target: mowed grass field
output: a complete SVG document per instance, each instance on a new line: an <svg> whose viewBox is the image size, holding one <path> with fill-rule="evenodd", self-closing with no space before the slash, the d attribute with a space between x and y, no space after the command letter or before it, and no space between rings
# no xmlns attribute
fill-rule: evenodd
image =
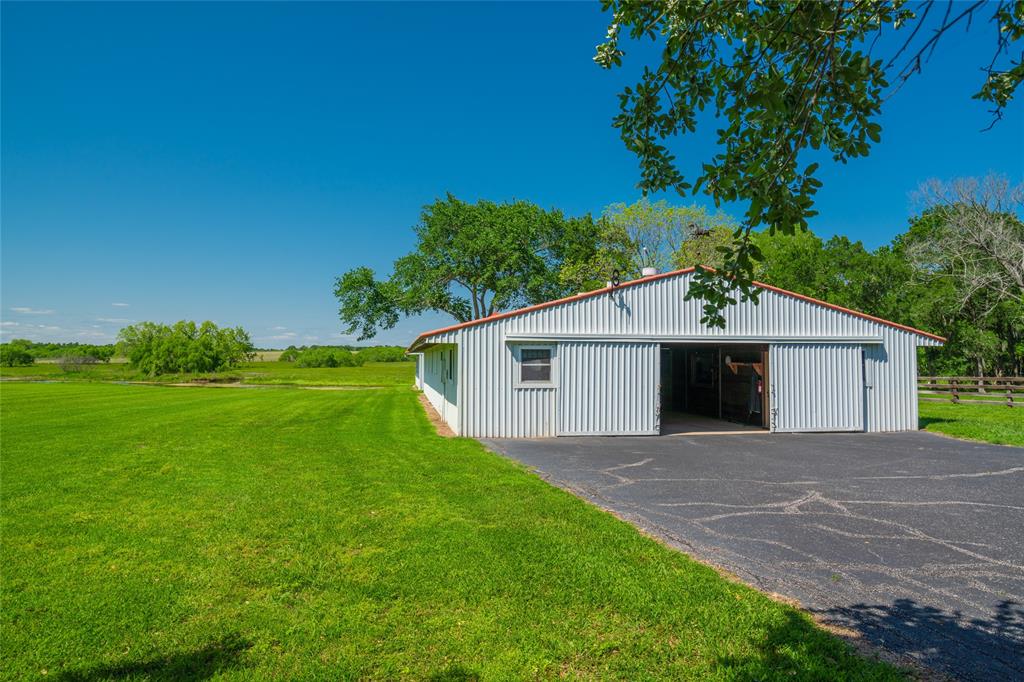
<svg viewBox="0 0 1024 682"><path fill-rule="evenodd" d="M919 402L919 415L921 427L926 430L959 438L1009 445L1024 446L1024 404L1010 408L1002 404L988 405L978 405L926 402Z"/></svg>
<svg viewBox="0 0 1024 682"><path fill-rule="evenodd" d="M26 367L0 368L0 376L9 380L79 381L108 382L113 381L171 383L193 382L197 380L260 385L312 385L411 386L414 378L414 362L368 363L359 367L319 368L303 368L289 362L268 361L247 363L237 368L220 372L197 374L172 374L150 377L142 374L126 363L102 363L84 366L76 371L66 371L54 363L39 363Z"/></svg>
<svg viewBox="0 0 1024 682"><path fill-rule="evenodd" d="M342 391L186 388L88 383L4 383L0 388L2 543L1 673L5 679L426 679L445 680L555 678L794 680L899 678L896 669L852 655L847 645L816 627L806 616L691 560L467 439L436 437L409 386L412 367L391 388Z"/></svg>

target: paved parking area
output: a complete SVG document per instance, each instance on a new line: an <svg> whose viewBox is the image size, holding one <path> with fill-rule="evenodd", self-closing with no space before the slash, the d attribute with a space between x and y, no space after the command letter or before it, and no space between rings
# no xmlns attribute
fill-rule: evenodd
<svg viewBox="0 0 1024 682"><path fill-rule="evenodd" d="M791 597L829 622L857 629L874 643L962 679L1024 679L1024 449L970 443L925 433L898 434L806 434L485 440L487 446L538 470L548 480L602 506L698 558L724 568L761 589Z"/></svg>

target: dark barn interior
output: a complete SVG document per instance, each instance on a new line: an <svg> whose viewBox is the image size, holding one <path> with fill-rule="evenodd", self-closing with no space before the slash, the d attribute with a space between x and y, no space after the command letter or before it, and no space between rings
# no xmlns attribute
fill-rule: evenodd
<svg viewBox="0 0 1024 682"><path fill-rule="evenodd" d="M675 424L693 417L702 417L737 424L766 428L768 424L765 393L767 384L767 348L758 346L724 345L661 345L661 400L663 424Z"/></svg>

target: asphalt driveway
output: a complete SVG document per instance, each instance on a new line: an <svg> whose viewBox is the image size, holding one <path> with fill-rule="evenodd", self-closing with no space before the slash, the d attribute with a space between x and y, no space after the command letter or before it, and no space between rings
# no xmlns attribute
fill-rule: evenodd
<svg viewBox="0 0 1024 682"><path fill-rule="evenodd" d="M859 630L867 638L893 652L914 657L929 667L966 679L1024 679L1024 448L974 444L925 433L887 434L756 434L742 435L547 439L543 440L484 440L489 447L536 469L551 482L592 501L700 559L729 570L760 589L792 597L829 622Z"/></svg>

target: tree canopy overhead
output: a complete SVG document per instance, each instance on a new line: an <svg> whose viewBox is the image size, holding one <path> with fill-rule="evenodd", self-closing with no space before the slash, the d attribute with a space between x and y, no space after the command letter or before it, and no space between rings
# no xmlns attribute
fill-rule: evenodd
<svg viewBox="0 0 1024 682"><path fill-rule="evenodd" d="M997 120L1024 77L1020 56L1008 54L1024 36L1024 4L1014 0L957 3L849 2L845 0L741 2L730 0L682 0L652 3L641 0L603 0L604 9L612 14L606 39L597 49L595 61L604 68L618 67L625 56L623 37L655 40L662 48L660 63L646 66L639 82L620 93L620 113L612 120L626 147L639 158L642 191L704 192L720 202L743 202L748 208L716 276L704 271L690 294L705 299L705 321L723 326L722 308L733 301L735 289L746 299L757 295L749 282L762 253L750 235L755 228L766 227L770 235L807 229L819 183L816 163L807 164L806 156L820 150L839 162L867 154L882 135L877 119L884 99L920 69L949 28L993 22L996 29L991 62L979 65L985 73L975 98L991 103ZM715 115L719 152L703 161L693 178L685 177L669 144L673 137L696 133L704 112ZM891 54L876 54L879 36L890 30L905 38Z"/></svg>

